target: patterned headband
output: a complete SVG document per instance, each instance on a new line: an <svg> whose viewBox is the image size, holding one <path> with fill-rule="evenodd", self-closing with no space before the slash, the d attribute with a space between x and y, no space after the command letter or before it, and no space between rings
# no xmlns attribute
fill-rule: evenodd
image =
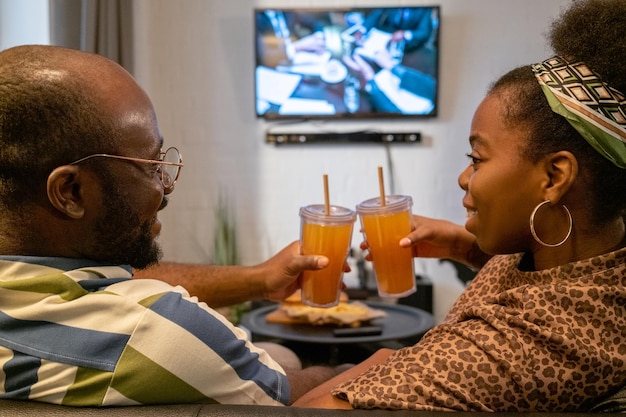
<svg viewBox="0 0 626 417"><path fill-rule="evenodd" d="M553 111L562 116L573 126L594 149L617 166L621 168L626 168L626 98L622 93L610 87L596 74L582 62L570 63L562 57L556 56L537 64L531 65L536 77Z"/></svg>

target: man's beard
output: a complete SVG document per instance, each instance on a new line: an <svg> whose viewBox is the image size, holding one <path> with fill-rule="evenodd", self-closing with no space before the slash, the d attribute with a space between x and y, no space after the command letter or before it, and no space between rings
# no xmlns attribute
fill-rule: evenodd
<svg viewBox="0 0 626 417"><path fill-rule="evenodd" d="M109 262L113 264L129 265L140 270L157 263L162 255L161 248L153 238L151 231L155 218L141 223L140 217L111 176L106 174L102 182L103 194L108 197L104 204L102 213L94 227L92 253L102 261ZM167 204L165 198L162 207Z"/></svg>

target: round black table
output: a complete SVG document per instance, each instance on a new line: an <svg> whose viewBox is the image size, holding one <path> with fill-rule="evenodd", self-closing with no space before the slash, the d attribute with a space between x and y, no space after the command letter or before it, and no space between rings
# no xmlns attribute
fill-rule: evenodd
<svg viewBox="0 0 626 417"><path fill-rule="evenodd" d="M431 328L434 324L434 317L428 312L410 306L380 302L365 301L366 304L372 308L385 311L387 315L370 321L365 325L372 326L380 326L382 330L381 334L375 335L345 337L335 336L333 332L336 327L328 325L318 326L307 324L295 324L267 322L266 315L279 307L275 305L263 307L253 310L242 317L241 325L250 331L254 340L259 336L299 342L336 345L337 344L346 344L367 343L394 340L418 338Z"/></svg>

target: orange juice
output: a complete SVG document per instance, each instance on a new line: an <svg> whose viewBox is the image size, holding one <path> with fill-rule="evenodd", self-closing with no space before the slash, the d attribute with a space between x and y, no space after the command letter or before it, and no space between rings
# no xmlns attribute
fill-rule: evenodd
<svg viewBox="0 0 626 417"><path fill-rule="evenodd" d="M308 305L319 307L330 307L338 304L344 264L348 254L351 242L353 224L356 217L355 213L348 209L333 207L329 216L323 215L323 206L308 206L301 209L302 224L301 229L301 252L305 255L323 255L329 258L330 262L326 268L315 271L304 271L302 275L302 302Z"/></svg>
<svg viewBox="0 0 626 417"><path fill-rule="evenodd" d="M412 251L410 248L403 248L399 246L399 241L411 232L411 209L412 202L409 196L388 196L386 206L380 206L380 199L372 199L362 203L356 208L360 216L364 234L369 247L377 282L379 294L384 297L405 297L415 291L415 282Z"/></svg>

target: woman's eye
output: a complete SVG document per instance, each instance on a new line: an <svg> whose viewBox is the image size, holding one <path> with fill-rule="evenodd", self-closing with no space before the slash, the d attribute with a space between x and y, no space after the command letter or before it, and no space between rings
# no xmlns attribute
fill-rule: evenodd
<svg viewBox="0 0 626 417"><path fill-rule="evenodd" d="M480 159L476 157L471 154L466 154L466 155L470 160L471 165L475 168L479 164L481 160Z"/></svg>

